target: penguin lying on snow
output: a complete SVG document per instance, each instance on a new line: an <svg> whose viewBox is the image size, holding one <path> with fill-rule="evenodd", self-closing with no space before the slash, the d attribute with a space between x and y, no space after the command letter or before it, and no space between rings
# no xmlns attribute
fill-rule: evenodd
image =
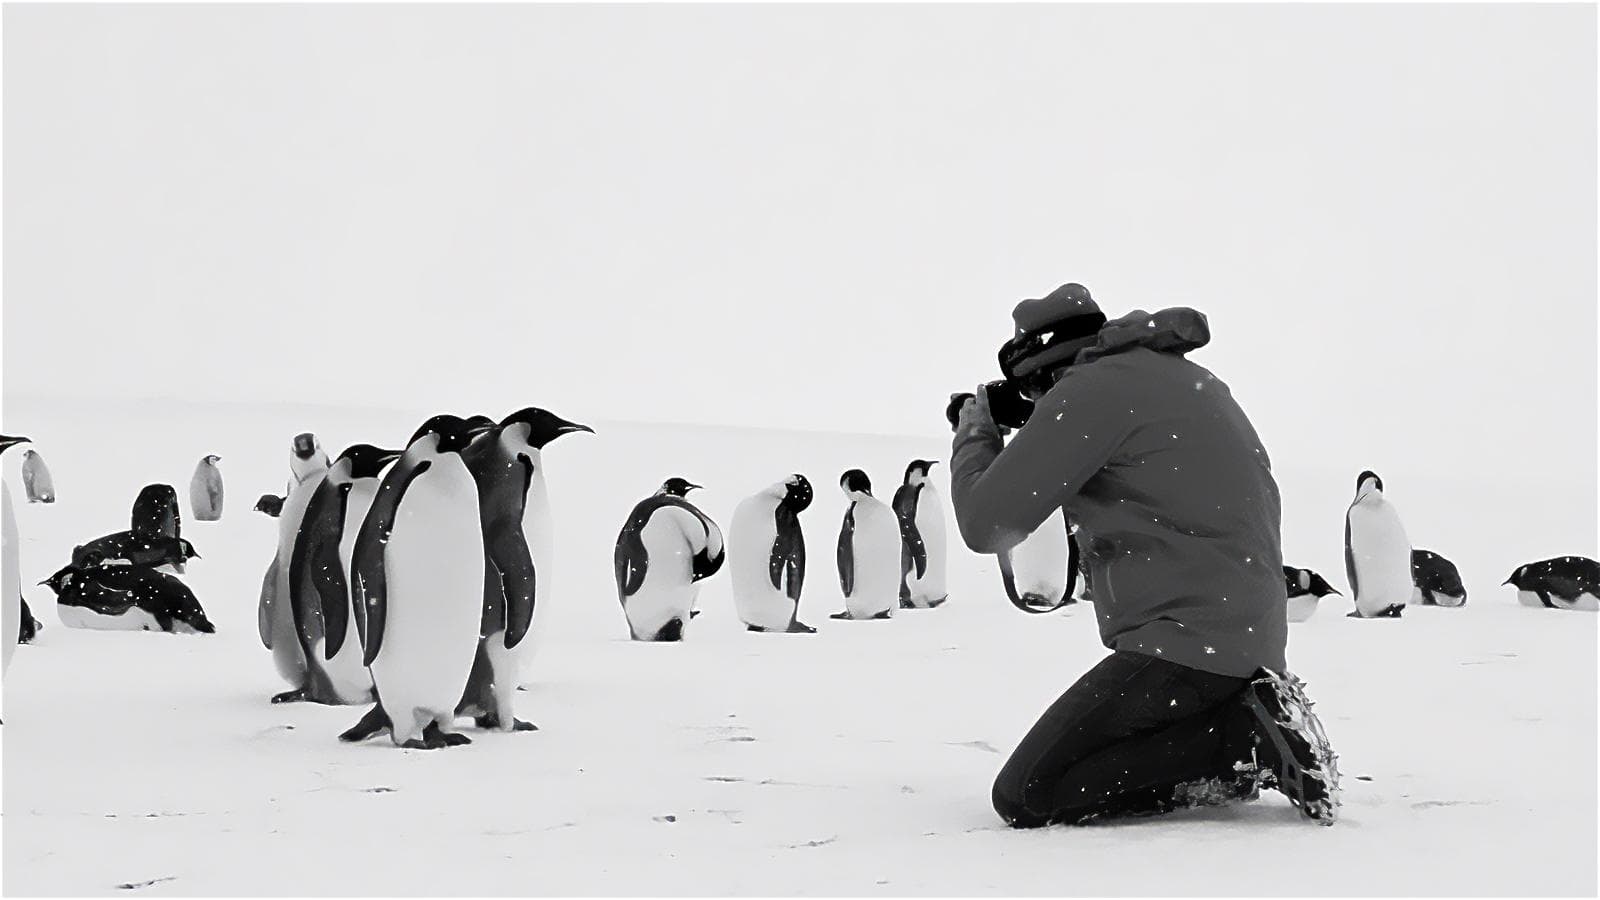
<svg viewBox="0 0 1600 900"><path fill-rule="evenodd" d="M1309 569L1298 569L1283 565L1287 598L1287 619L1291 622L1302 622L1308 620L1314 613L1321 598L1333 594L1340 593L1329 585L1321 575Z"/></svg>
<svg viewBox="0 0 1600 900"><path fill-rule="evenodd" d="M69 627L99 630L133 630L209 634L215 631L193 593L178 578L141 566L121 565L81 567L69 565L41 583L50 587L57 594L58 614L63 624Z"/></svg>
<svg viewBox="0 0 1600 900"><path fill-rule="evenodd" d="M271 517L276 518L280 516L286 497L270 494L263 494L255 504L253 511L261 512Z"/></svg>
<svg viewBox="0 0 1600 900"><path fill-rule="evenodd" d="M1503 584L1517 587L1519 603L1530 606L1589 611L1600 611L1600 562L1580 556L1565 556L1538 561L1520 566Z"/></svg>
<svg viewBox="0 0 1600 900"><path fill-rule="evenodd" d="M188 559L201 558L189 540L158 534L137 534L131 531L123 531L101 537L74 548L71 558L72 565L77 567L123 564L153 568L168 566L180 574L184 572Z"/></svg>
<svg viewBox="0 0 1600 900"><path fill-rule="evenodd" d="M681 641L686 622L699 613L695 608L701 581L719 571L725 559L723 534L716 524L686 497L689 492L701 487L677 476L666 480L654 495L636 504L619 534L614 551L614 572L620 601L634 641Z"/></svg>
<svg viewBox="0 0 1600 900"><path fill-rule="evenodd" d="M1412 570L1415 589L1411 600L1418 605L1434 605L1451 608L1464 606L1468 595L1455 565L1445 558L1428 550L1414 549L1412 555Z"/></svg>

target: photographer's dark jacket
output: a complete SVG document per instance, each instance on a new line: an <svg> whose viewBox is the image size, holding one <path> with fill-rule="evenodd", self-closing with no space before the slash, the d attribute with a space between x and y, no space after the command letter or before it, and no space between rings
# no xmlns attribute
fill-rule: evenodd
<svg viewBox="0 0 1600 900"><path fill-rule="evenodd" d="M1020 542L1058 508L1065 508L1086 559L1100 635L1107 648L1144 653L1213 673L1244 677L1263 666L1280 672L1285 668L1286 598L1281 566L1280 500L1267 455L1255 431L1223 382L1180 355L1209 342L1205 316L1192 309L1174 308L1151 314L1138 310L1103 326L1096 345L1081 352L1005 448L996 427L968 404L957 429L951 463L952 501L965 544L978 553L997 553Z"/></svg>

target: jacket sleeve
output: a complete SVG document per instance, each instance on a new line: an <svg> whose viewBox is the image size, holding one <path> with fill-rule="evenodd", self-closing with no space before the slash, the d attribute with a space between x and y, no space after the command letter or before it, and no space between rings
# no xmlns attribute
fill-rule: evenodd
<svg viewBox="0 0 1600 900"><path fill-rule="evenodd" d="M1005 446L993 421L972 402L962 412L954 440L951 461L951 499L963 540L972 551L987 554L1007 551L1036 530L1047 517L1067 503L1100 469L1113 459L1132 430L1134 418L1118 395L1115 382L1087 370L1070 372L1039 402L1029 420Z"/></svg>

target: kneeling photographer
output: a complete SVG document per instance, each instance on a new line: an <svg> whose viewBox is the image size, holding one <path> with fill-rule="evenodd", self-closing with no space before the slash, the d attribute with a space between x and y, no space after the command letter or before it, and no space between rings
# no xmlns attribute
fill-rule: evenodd
<svg viewBox="0 0 1600 900"><path fill-rule="evenodd" d="M1253 799L1261 785L1281 791L1309 818L1330 825L1338 812L1336 760L1298 680L1286 672L1286 598L1281 566L1279 493L1260 439L1224 383L1183 355L1209 343L1205 316L1187 307L1133 313L1109 322L1083 286L1068 283L1043 298L1023 301L1013 311L1015 335L998 354L1004 381L952 399L951 497L962 538L977 553L996 554L1012 548L1060 508L1075 527L1094 593L1094 610L1102 641L1112 652L1057 699L1022 740L997 777L992 796L997 813L1017 828Z"/></svg>

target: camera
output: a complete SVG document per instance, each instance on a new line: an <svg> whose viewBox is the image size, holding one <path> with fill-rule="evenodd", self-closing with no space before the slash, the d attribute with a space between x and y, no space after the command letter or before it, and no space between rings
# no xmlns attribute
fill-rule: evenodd
<svg viewBox="0 0 1600 900"><path fill-rule="evenodd" d="M1026 424L1034 409L1034 403L1023 395L1017 385L1007 380L989 382L983 386L993 419L998 426L1015 430ZM947 418L953 430L958 425L960 408L970 399L975 397L971 392L953 395L946 411Z"/></svg>

